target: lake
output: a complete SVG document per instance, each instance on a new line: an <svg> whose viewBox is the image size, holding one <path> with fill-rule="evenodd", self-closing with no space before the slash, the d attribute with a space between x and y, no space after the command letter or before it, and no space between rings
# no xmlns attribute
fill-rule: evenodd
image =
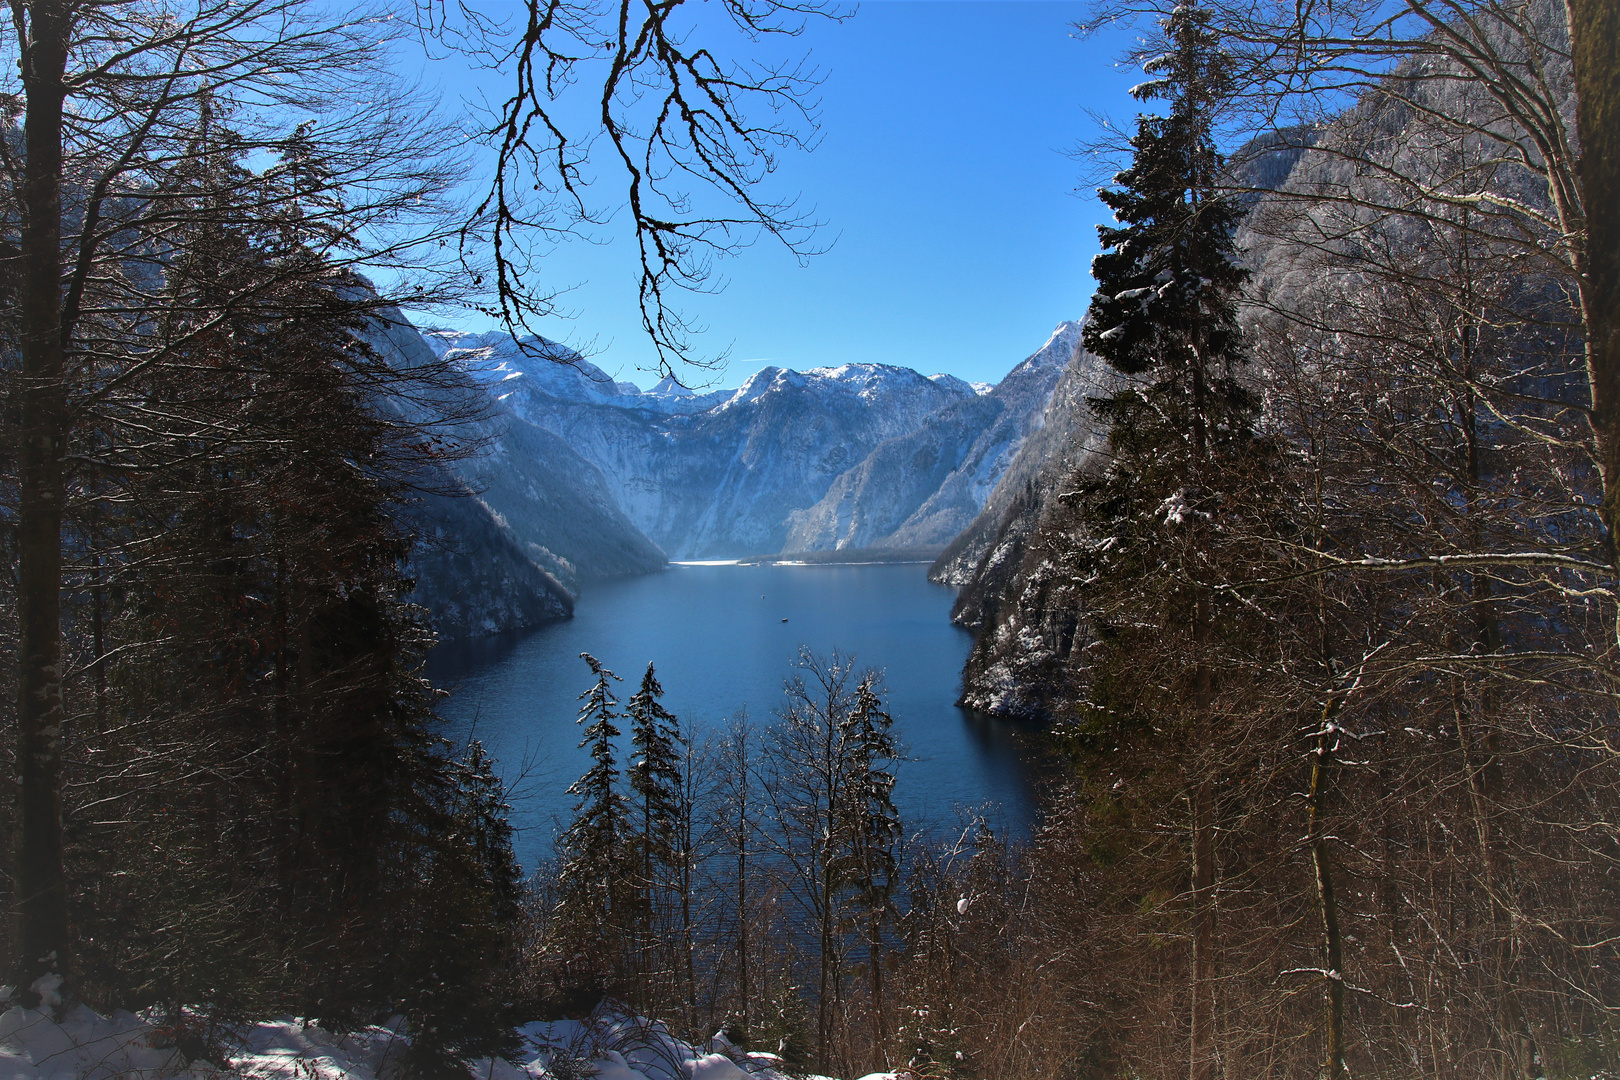
<svg viewBox="0 0 1620 1080"><path fill-rule="evenodd" d="M929 583L922 565L783 565L677 564L658 574L588 585L576 605L575 617L524 634L448 644L430 657L429 677L452 692L440 709L456 742L475 735L498 760L503 777L516 781L513 814L519 858L528 866L550 851L552 837L573 813L566 789L589 765L577 724L578 696L594 682L580 652L590 652L621 677L620 701L629 700L650 660L666 692L663 703L701 736L744 707L757 729L773 721L800 647L851 654L858 667L884 670L888 706L909 755L897 771L896 800L910 831L950 827L961 808L979 808L999 828L1026 834L1034 812L1029 765L1015 727L955 706L971 636L948 621L956 589Z"/></svg>

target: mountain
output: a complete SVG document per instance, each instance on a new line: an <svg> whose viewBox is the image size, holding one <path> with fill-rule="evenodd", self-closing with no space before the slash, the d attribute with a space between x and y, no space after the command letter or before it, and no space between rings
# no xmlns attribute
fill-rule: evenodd
<svg viewBox="0 0 1620 1080"><path fill-rule="evenodd" d="M402 318L387 320L374 337L398 365L445 361L467 400L448 410L481 413L454 433L480 444L476 455L448 463L434 487L472 492L472 498L429 497L418 507L418 529L428 540L416 559L419 598L434 610L443 636L459 636L519 628L566 613L580 581L658 570L667 558L725 558L868 548L936 553L974 521L1022 450L1051 422L1049 404L1076 356L1080 324L1068 321L994 387L884 364L850 364L799 371L767 366L733 390L694 390L667 379L648 391L615 379L574 352L543 339L416 329Z"/></svg>
<svg viewBox="0 0 1620 1080"><path fill-rule="evenodd" d="M395 402L394 407L417 418L446 415L461 417L447 425L446 436L477 447L471 455L443 462L418 481L423 493L407 510L407 518L421 539L411 561L417 584L414 599L432 611L435 628L446 639L528 628L572 613L574 593L581 581L648 572L666 565L665 556L620 511L599 470L556 436L521 419L473 373L450 371L437 401ZM393 365L407 369L438 361L432 346L401 313L389 311L374 320L370 341Z"/></svg>
<svg viewBox="0 0 1620 1080"><path fill-rule="evenodd" d="M978 633L963 674L963 704L980 711L1004 715L1027 715L1042 712L1038 691L1053 655L1050 643L1070 640L1064 621L1073 622L1073 612L1047 611L1042 580L1026 558L1031 540L1040 532L1052 496L1075 471L1092 466L1106 448L1107 427L1090 410L1087 399L1111 393L1120 377L1090 352L1076 348L1033 432L1023 442L973 522L947 546L928 572L932 581L962 586L951 614L954 622ZM1033 624L1040 632L1025 632Z"/></svg>
<svg viewBox="0 0 1620 1080"><path fill-rule="evenodd" d="M667 380L649 392L615 380L589 362L559 346L534 338L519 345L502 334L429 333L428 344L460 365L515 417L554 435L598 470L609 496L630 522L673 558L729 558L781 551L788 538L790 513L816 503L839 476L861 462L883 441L913 432L942 407L978 399L977 389L955 378L932 379L908 368L876 364L851 364L797 372L771 365L753 374L738 389L696 393Z"/></svg>
<svg viewBox="0 0 1620 1080"><path fill-rule="evenodd" d="M813 506L791 513L784 551L799 552L852 549L941 549L973 522L1025 441L1042 427L1048 401L1079 346L1080 323L1071 321L1058 325L1044 345L991 388L953 403L925 417L916 429L881 443L857 465L839 476Z"/></svg>
<svg viewBox="0 0 1620 1080"><path fill-rule="evenodd" d="M466 638L528 628L572 615L574 597L559 579L534 559L500 516L464 486L459 494L429 493L411 508L408 517L419 539L409 564L417 583L412 599L431 613L433 627L442 639ZM441 479L442 487L454 491L453 476Z"/></svg>
<svg viewBox="0 0 1620 1080"><path fill-rule="evenodd" d="M1038 434L1026 441L974 522L948 546L929 571L932 580L962 586L952 618L978 635L963 672L963 705L999 715L1044 716L1063 708L1064 674L1084 666L1075 651L1080 613L1056 598L1057 567L1051 553L1064 550L1066 539L1052 522L1052 498L1064 481L1097 464L1106 449L1106 430L1085 405L1085 397L1109 394L1121 377L1082 351L1053 396ZM1344 298L1342 277L1324 284L1317 261L1325 248L1319 238L1351 234L1344 221L1330 219L1349 192L1377 201L1379 178L1357 165L1369 146L1389 146L1399 156L1425 141L1408 137L1422 119L1414 110L1392 109L1374 113L1362 104L1325 125L1287 129L1255 140L1232 155L1233 186L1249 187L1240 203L1249 213L1237 236L1253 276L1249 291L1271 309L1322 310ZM1375 230L1380 242L1395 251L1412 242L1409 223L1396 215ZM1523 205L1535 205L1535 196L1521 183L1498 193ZM1314 207L1277 192L1325 196ZM1279 239L1294 231L1316 239L1301 244ZM1440 80L1432 93L1460 93L1455 84Z"/></svg>
<svg viewBox="0 0 1620 1080"><path fill-rule="evenodd" d="M993 575L1010 560L1009 550L1031 526L1040 508L1056 485L1106 447L1106 427L1091 412L1086 399L1111 393L1119 377L1101 360L1078 346L1053 390L1034 430L1023 442L970 525L953 538L929 570L930 580L969 588L957 604L957 622L976 629L983 621L976 615L962 615L973 601L964 598L987 587L986 575Z"/></svg>

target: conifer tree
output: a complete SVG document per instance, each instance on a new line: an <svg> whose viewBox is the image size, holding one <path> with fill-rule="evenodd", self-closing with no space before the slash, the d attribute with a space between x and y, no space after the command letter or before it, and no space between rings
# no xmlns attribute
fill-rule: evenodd
<svg viewBox="0 0 1620 1080"><path fill-rule="evenodd" d="M885 926L892 911L898 864L896 848L901 836L901 821L892 797L895 780L893 766L900 753L892 729L893 721L878 693L878 674L868 671L857 686L854 705L844 723L843 741L848 779L845 786L847 802L848 876L858 929L866 945L873 1047L883 1049L888 1041L884 1023L883 951Z"/></svg>
<svg viewBox="0 0 1620 1080"><path fill-rule="evenodd" d="M1098 228L1103 251L1092 263L1097 284L1082 342L1125 377L1123 389L1091 404L1109 424L1110 463L1101 476L1082 478L1066 497L1076 512L1080 543L1070 571L1100 647L1090 650L1091 725L1153 733L1136 752L1170 762L1159 770L1187 810L1186 843L1191 882L1185 893L1190 935L1189 1075L1196 1080L1215 1075L1216 789L1209 751L1215 739L1216 643L1228 637L1211 573L1232 530L1224 520L1246 511L1236 493L1260 472L1265 448L1254 432L1257 402L1235 377L1246 356L1234 304L1247 272L1237 264L1233 235L1240 213L1218 190L1223 162L1212 137L1214 118L1231 85L1231 65L1204 11L1184 2L1163 23L1168 50L1145 66L1153 79L1132 90L1137 99L1168 101L1168 116L1139 116L1131 163L1101 195L1119 224Z"/></svg>
<svg viewBox="0 0 1620 1080"><path fill-rule="evenodd" d="M638 838L645 885L650 889L655 881L655 864L667 864L671 857L681 778L681 761L677 746L681 738L678 718L661 705L664 691L656 676L654 665L649 663L639 689L628 702L626 715L630 722L631 741L635 758L628 772L629 784L640 820Z"/></svg>
<svg viewBox="0 0 1620 1080"><path fill-rule="evenodd" d="M620 923L624 915L623 874L626 846L627 805L618 785L620 775L614 741L621 733L614 723L620 716L612 684L620 678L589 653L581 653L597 681L579 697L584 702L576 722L587 726L580 747L589 747L592 765L567 791L576 798L574 820L558 843L563 862L559 872L560 912L569 931L583 935L570 943L578 948L581 959L598 967L593 974L602 976L601 963L617 966Z"/></svg>
<svg viewBox="0 0 1620 1080"><path fill-rule="evenodd" d="M656 676L653 663L649 663L637 692L629 700L627 709L634 759L627 773L633 801L632 811L637 817L635 845L639 876L635 902L638 925L635 960L646 976L645 966L654 953L661 894L665 892L676 857L677 822L680 815L681 759L676 747L681 737L677 718L660 704L664 691Z"/></svg>

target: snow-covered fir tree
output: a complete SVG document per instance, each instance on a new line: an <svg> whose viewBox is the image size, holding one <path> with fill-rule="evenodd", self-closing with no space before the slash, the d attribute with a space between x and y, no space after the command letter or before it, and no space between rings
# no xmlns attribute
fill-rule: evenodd
<svg viewBox="0 0 1620 1080"><path fill-rule="evenodd" d="M659 879L659 869L672 861L682 776L679 720L661 704L664 691L650 662L637 692L628 701L625 714L629 722L634 759L627 773L633 801L633 812L638 819L636 836L642 868L643 888L652 889Z"/></svg>
<svg viewBox="0 0 1620 1080"><path fill-rule="evenodd" d="M1248 273L1237 264L1233 234L1242 212L1218 190L1222 160L1212 138L1213 112L1228 91L1230 65L1204 13L1185 3L1170 16L1166 30L1175 49L1147 65L1154 78L1131 91L1139 100L1164 99L1170 102L1169 116L1139 116L1132 164L1116 177L1117 186L1098 191L1119 225L1098 227L1102 250L1091 267L1098 284L1083 332L1084 345L1134 382L1096 405L1110 422L1114 465L1109 471L1110 487L1124 494L1183 480L1184 500L1203 498L1195 488L1206 461L1250 437L1257 403L1232 375L1245 358L1234 301ZM1099 506L1099 513L1130 517L1129 502ZM1166 512L1180 522L1196 509L1189 503Z"/></svg>
<svg viewBox="0 0 1620 1080"><path fill-rule="evenodd" d="M625 714L629 722L633 760L628 771L633 852L636 868L633 903L634 941L631 960L645 984L660 959L667 969L673 959L662 924L668 922L670 893L679 886L676 882L681 815L683 774L679 720L660 703L664 693L653 664L649 663L637 692L628 701Z"/></svg>

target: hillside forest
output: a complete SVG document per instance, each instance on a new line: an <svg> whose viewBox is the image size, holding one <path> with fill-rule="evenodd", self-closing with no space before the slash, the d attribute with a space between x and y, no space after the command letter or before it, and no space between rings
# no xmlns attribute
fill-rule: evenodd
<svg viewBox="0 0 1620 1080"><path fill-rule="evenodd" d="M404 312L481 311L529 366L584 362L533 333L559 302L544 273L547 243L621 201L637 238L640 308L668 393L588 389L634 399L606 425L646 444L719 442L683 383L694 355L676 297L711 286L712 260L757 237L811 254L808 224L761 192L779 152L814 140L813 84L798 71L727 60L676 19L682 4L530 0L511 26L468 4L343 12L304 0L16 0L5 36L0 143L0 649L5 871L0 877L0 1053L16 1056L18 1024L130 1013L177 1073L228 1072L245 1025L266 1020L408 1045L381 1076L428 1080L518 1061L525 1024L632 1015L731 1073L955 1080L1620 1077L1620 7L1610 0L1099 1L1085 27L1133 26L1142 113L1116 140L1089 309L997 389L892 369L863 373L913 412L900 427L867 417L824 463L776 453L788 481L763 496L771 547L832 543L846 506L910 483L905 513L840 534L940 555L930 575L961 587L954 618L975 632L963 704L1026 723L1045 761L1039 823L1025 842L967 809L953 822L904 822L893 797L906 717L891 715L882 674L803 648L772 716L731 716L710 736L666 708L656 665L619 673L581 656L579 733L591 758L550 861L522 868L513 854L511 764L446 736L424 660L438 638L568 616L578 573L656 571L666 559L605 467L583 461L584 440L516 423L461 348L420 339ZM469 127L390 87L400 40L510 67L512 94ZM790 0L716 0L746 38L852 13ZM634 1078L626 1059L553 1050L525 1076ZM750 542L673 499L683 536ZM772 370L758 385L851 394L826 368L812 379ZM954 439L962 449L924 484L902 467ZM541 543L504 500L566 523ZM571 86L594 97L587 123L558 103ZM568 413L543 395L528 416Z"/></svg>

